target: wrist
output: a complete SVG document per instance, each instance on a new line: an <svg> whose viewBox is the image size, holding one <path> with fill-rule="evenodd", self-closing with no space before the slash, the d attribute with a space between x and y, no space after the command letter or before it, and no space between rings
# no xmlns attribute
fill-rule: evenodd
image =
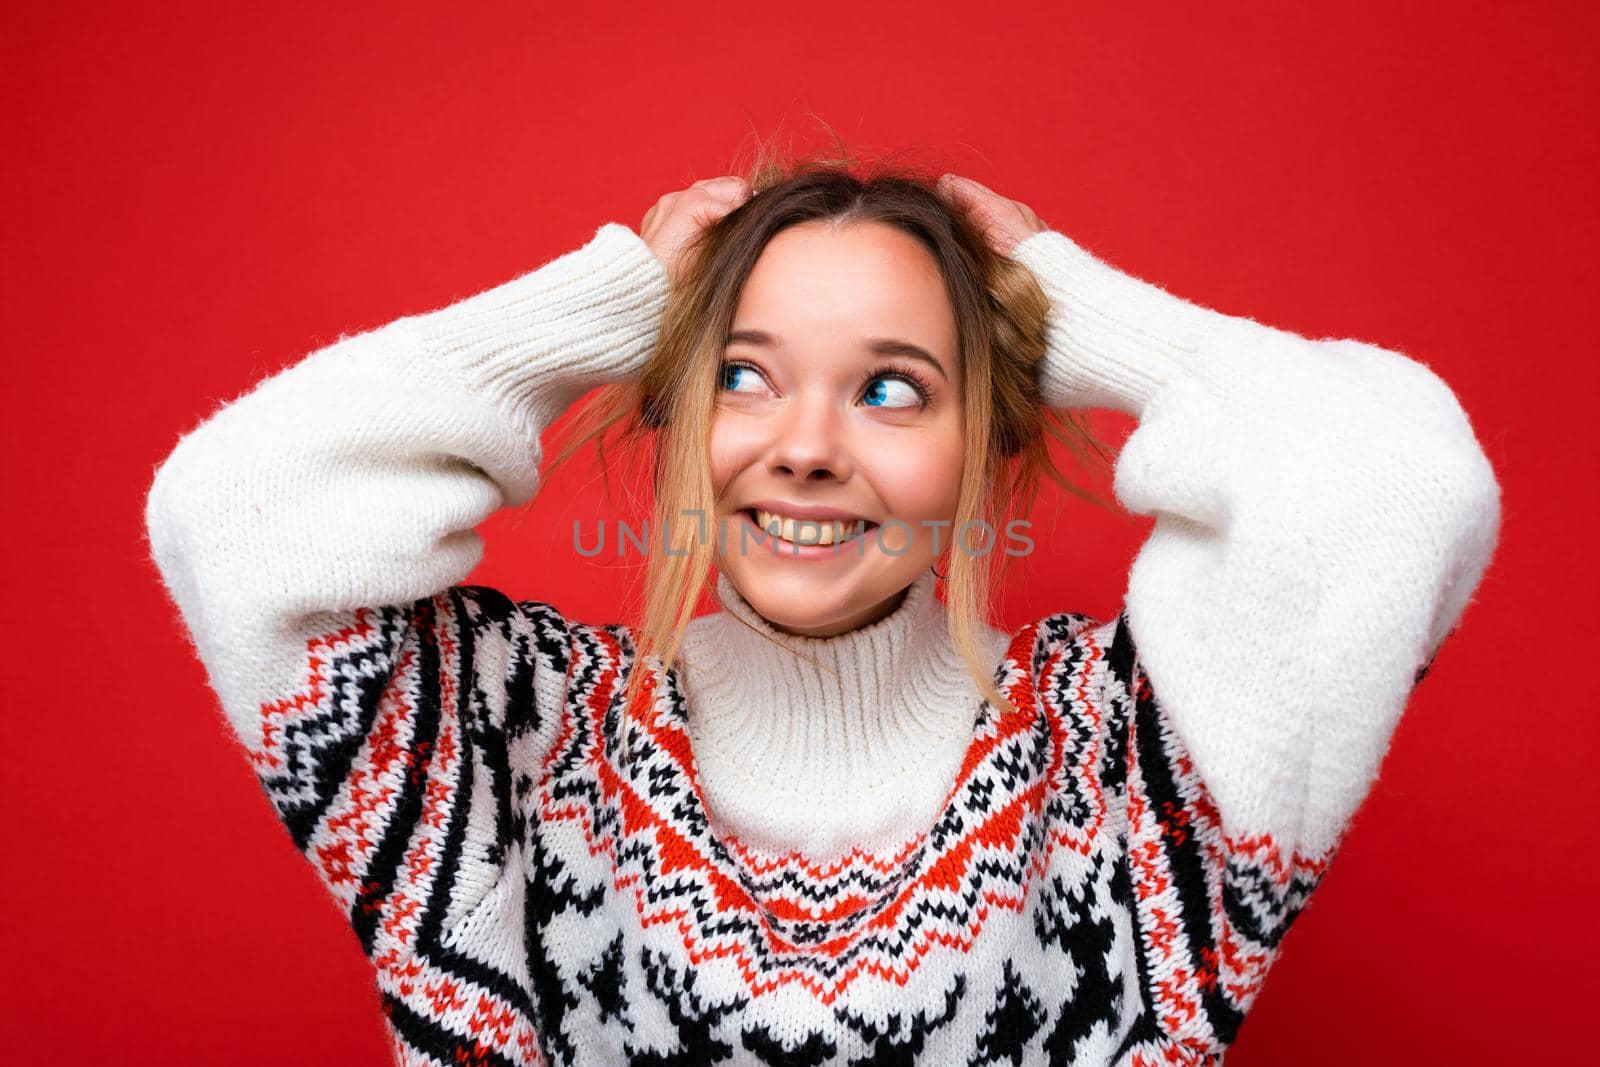
<svg viewBox="0 0 1600 1067"><path fill-rule="evenodd" d="M623 224L606 223L585 245L517 278L439 310L415 317L426 350L457 367L468 381L514 415L528 432L535 433L553 421L570 403L595 386L626 381L638 375L655 346L668 290L665 268L639 236Z"/></svg>
<svg viewBox="0 0 1600 1067"><path fill-rule="evenodd" d="M1030 234L1015 247L1011 258L1032 270L1051 301L1046 358L1039 372L1043 400L1054 408L1104 407L1139 415L1153 395L1192 361L1195 346L1183 303L1153 286L1126 275L1098 259L1062 233L1049 229Z"/></svg>

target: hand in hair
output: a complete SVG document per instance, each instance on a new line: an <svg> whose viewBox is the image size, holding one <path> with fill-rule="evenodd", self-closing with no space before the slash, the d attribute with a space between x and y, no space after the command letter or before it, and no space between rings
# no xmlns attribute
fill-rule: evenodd
<svg viewBox="0 0 1600 1067"><path fill-rule="evenodd" d="M977 181L953 174L945 174L936 183L940 194L965 212L985 234L991 247L999 254L1008 256L1019 243L1031 235L1051 229L1029 206L1000 195Z"/></svg>
<svg viewBox="0 0 1600 1067"><path fill-rule="evenodd" d="M736 175L699 180L687 189L664 194L645 214L640 227L640 236L661 261L674 281L678 279L678 259L680 250L702 230L745 202L751 195L750 183Z"/></svg>

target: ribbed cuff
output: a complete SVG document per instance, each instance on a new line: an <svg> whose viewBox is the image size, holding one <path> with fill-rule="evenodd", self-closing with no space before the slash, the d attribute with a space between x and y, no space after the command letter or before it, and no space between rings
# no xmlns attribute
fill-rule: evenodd
<svg viewBox="0 0 1600 1067"><path fill-rule="evenodd" d="M1011 256L1033 272L1054 304L1049 323L1049 351L1040 374L1044 402L1058 408L1105 407L1140 415L1150 398L1167 382L1195 367L1201 325L1195 317L1212 314L1109 266L1057 231L1043 231L1018 244Z"/></svg>
<svg viewBox="0 0 1600 1067"><path fill-rule="evenodd" d="M468 381L508 411L525 433L535 438L573 402L594 386L628 380L638 374L655 346L668 291L667 271L641 238L627 226L607 222L587 244L513 280L414 319L427 350L456 366Z"/></svg>

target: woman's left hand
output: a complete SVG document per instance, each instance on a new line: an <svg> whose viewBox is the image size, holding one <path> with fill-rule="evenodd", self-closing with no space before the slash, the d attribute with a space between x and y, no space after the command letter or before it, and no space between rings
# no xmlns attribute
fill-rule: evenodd
<svg viewBox="0 0 1600 1067"><path fill-rule="evenodd" d="M1016 246L1028 237L1051 229L1031 208L1024 204L1004 197L974 180L953 174L945 174L936 183L937 189L945 198L964 210L984 233L991 247L999 254L1009 256Z"/></svg>

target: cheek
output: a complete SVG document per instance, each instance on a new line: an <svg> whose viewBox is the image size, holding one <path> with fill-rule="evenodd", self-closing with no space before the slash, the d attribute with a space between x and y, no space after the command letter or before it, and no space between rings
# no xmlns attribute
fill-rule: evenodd
<svg viewBox="0 0 1600 1067"><path fill-rule="evenodd" d="M713 416L709 439L710 469L714 493L719 497L725 492L729 485L759 454L760 439L747 422L725 417L719 413Z"/></svg>
<svg viewBox="0 0 1600 1067"><path fill-rule="evenodd" d="M870 461L873 472L872 479L891 512L905 521L953 519L959 498L964 442L956 431L938 434L909 435L875 451Z"/></svg>

